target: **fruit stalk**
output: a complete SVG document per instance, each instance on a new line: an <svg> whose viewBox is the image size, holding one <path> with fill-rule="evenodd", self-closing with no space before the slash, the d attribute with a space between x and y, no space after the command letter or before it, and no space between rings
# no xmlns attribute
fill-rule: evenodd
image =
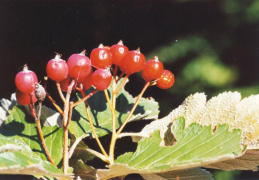
<svg viewBox="0 0 259 180"><path fill-rule="evenodd" d="M39 109L38 113L39 112L37 116L36 113L36 109L34 105L32 103L29 107L32 115L35 119L36 124L38 132L42 145L47 157L52 164L56 167L57 167L49 152L46 144L45 141L42 131L41 125L39 117L40 117L41 107L41 102L39 102Z"/></svg>
<svg viewBox="0 0 259 180"><path fill-rule="evenodd" d="M112 101L110 107L112 114L112 136L110 145L109 154L109 158L111 161L112 164L114 161L114 154L115 144L117 139L116 128L116 116L115 112L116 104L116 95L117 97L116 90L116 80L114 79L112 87ZM126 81L123 81L122 84L125 84Z"/></svg>
<svg viewBox="0 0 259 180"><path fill-rule="evenodd" d="M108 155L102 145L96 132L92 119L90 115L90 113L87 101L84 101L87 115L91 129L92 129L92 132L97 143L101 151L105 157L108 157ZM82 98L86 97L86 95L84 91L85 90L81 90L80 92L82 96Z"/></svg>
<svg viewBox="0 0 259 180"><path fill-rule="evenodd" d="M120 134L123 129L130 119L138 104L141 98L148 87L149 87L150 83L151 82L146 82L144 87L143 88L141 92L138 96L130 112L123 123L120 127L118 131L117 130L117 135Z"/></svg>
<svg viewBox="0 0 259 180"><path fill-rule="evenodd" d="M68 124L67 124L69 120L68 120L70 115L69 114L69 106L70 96L72 91L73 85L74 87L75 82L73 79L68 87L68 88L64 105L63 122L63 170L64 174L67 174L68 166L68 158L69 160L68 153Z"/></svg>

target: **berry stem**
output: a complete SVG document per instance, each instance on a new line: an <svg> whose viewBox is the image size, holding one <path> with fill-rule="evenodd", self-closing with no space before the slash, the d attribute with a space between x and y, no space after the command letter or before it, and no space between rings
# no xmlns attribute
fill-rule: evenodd
<svg viewBox="0 0 259 180"><path fill-rule="evenodd" d="M46 92L46 95L47 97L56 109L61 115L63 115L63 111L62 110L56 103L47 91L47 82L48 78L46 75L44 78L44 88Z"/></svg>
<svg viewBox="0 0 259 180"><path fill-rule="evenodd" d="M70 97L72 90L73 85L74 87L75 82L73 79L68 87L68 88L64 105L63 122L63 170L64 174L67 174L68 166L68 128L67 123L68 125L69 119L68 121L70 115L69 114L69 105Z"/></svg>
<svg viewBox="0 0 259 180"><path fill-rule="evenodd" d="M36 109L34 105L35 104L30 104L29 106L31 113L32 111L32 115L35 119L35 121L37 126L38 134L39 134L42 145L47 157L52 164L56 167L57 167L49 152L46 144L45 141L42 131L41 125L39 117L40 117L41 108L42 104L43 103L39 102L39 109L38 113L39 112L37 116L36 113Z"/></svg>
<svg viewBox="0 0 259 180"><path fill-rule="evenodd" d="M109 154L109 158L111 161L111 163L114 163L114 154L115 146L117 138L116 129L116 116L115 112L116 104L116 98L117 94L115 93L116 91L116 84L117 84L115 79L114 79L112 87L112 102L110 107L112 114L112 136L110 145Z"/></svg>
<svg viewBox="0 0 259 180"><path fill-rule="evenodd" d="M116 81L117 84L121 78L122 78L125 73L123 72L122 72Z"/></svg>
<svg viewBox="0 0 259 180"><path fill-rule="evenodd" d="M73 110L74 105L73 107L73 102L69 102L69 107L68 120L66 125L66 129L68 129L69 125L70 124Z"/></svg>
<svg viewBox="0 0 259 180"><path fill-rule="evenodd" d="M64 113L62 110L56 103L51 96L47 93L46 94L47 97L53 105L60 114L63 115Z"/></svg>
<svg viewBox="0 0 259 180"><path fill-rule="evenodd" d="M110 159L106 156L92 149L88 148L86 150L92 154L99 158L105 162L107 162L110 166Z"/></svg>
<svg viewBox="0 0 259 180"><path fill-rule="evenodd" d="M73 154L75 149L82 139L86 137L86 135L84 136L82 136L76 139L70 148L68 153L68 157L71 158Z"/></svg>
<svg viewBox="0 0 259 180"><path fill-rule="evenodd" d="M117 135L119 135L123 129L130 119L138 104L141 98L148 87L149 87L150 83L151 82L146 82L146 83L141 92L138 96L130 112L123 123L120 127L118 131L117 130Z"/></svg>
<svg viewBox="0 0 259 180"><path fill-rule="evenodd" d="M104 91L106 99L110 109L112 110L113 108L111 103L110 98L108 94L107 89L104 90Z"/></svg>
<svg viewBox="0 0 259 180"><path fill-rule="evenodd" d="M56 86L60 97L65 104L65 102L66 100L63 94L61 89L60 84L59 82L56 82Z"/></svg>
<svg viewBox="0 0 259 180"><path fill-rule="evenodd" d="M99 91L100 90L96 89L94 91L90 93L86 96L74 103L73 107L74 105L74 107L82 102L86 101L88 99ZM80 89L77 90L82 91Z"/></svg>
<svg viewBox="0 0 259 180"><path fill-rule="evenodd" d="M92 130L92 132L98 145L104 156L108 158L108 155L102 145L96 132L92 119L90 115L90 112L87 101L84 101L86 110L87 116L88 117L90 126ZM87 96L86 95L84 91L85 90L81 90L80 92L83 98Z"/></svg>
<svg viewBox="0 0 259 180"><path fill-rule="evenodd" d="M117 95L120 90L125 84L130 74L127 74L124 78L122 82L121 82L119 86L114 92L115 95ZM119 79L118 78L118 80L119 80Z"/></svg>
<svg viewBox="0 0 259 180"><path fill-rule="evenodd" d="M129 136L133 137L131 136L140 137L146 137L147 138L151 136L147 135L144 135L144 136L140 133L128 132L124 132L126 133L119 133L121 134L117 135L119 139L120 138Z"/></svg>
<svg viewBox="0 0 259 180"><path fill-rule="evenodd" d="M115 78L118 70L118 67L119 66L115 65L112 72L113 72L113 75Z"/></svg>

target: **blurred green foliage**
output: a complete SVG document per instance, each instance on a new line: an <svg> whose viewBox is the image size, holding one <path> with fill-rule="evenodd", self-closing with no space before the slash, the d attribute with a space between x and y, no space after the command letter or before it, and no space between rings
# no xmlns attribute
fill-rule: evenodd
<svg viewBox="0 0 259 180"><path fill-rule="evenodd" d="M259 16L259 0L253 0L247 1L239 0L222 0L220 3L220 9L222 14L226 20L222 22L224 29L217 30L209 32L203 31L202 32L179 37L173 40L169 43L156 48L146 56L149 59L158 56L160 61L165 62L165 67L169 67L176 74L176 81L174 87L166 91L162 100L161 109L165 109L169 110L172 106L176 107L187 95L199 92L204 92L210 97L224 91L239 91L245 97L259 93L259 57L254 56L258 50L259 43L255 44L253 40L255 37L249 32L258 32ZM243 179L242 176L243 171L215 171L212 177L216 180L226 180ZM237 58L229 56L229 52L233 52L238 51L234 53L243 56ZM248 42L248 47L244 49L245 45L241 42ZM207 34L213 34L213 38ZM255 176L258 176L258 172L255 172ZM179 1L182 3L188 2L186 1ZM246 32L243 35L240 31ZM246 179L250 179L246 175Z"/></svg>
<svg viewBox="0 0 259 180"><path fill-rule="evenodd" d="M229 24L236 26L240 25L243 23L247 23L247 24L251 23L255 23L258 22L259 18L259 1L255 0L251 1L235 0L225 0L227 1L222 1L222 11L228 15Z"/></svg>
<svg viewBox="0 0 259 180"><path fill-rule="evenodd" d="M237 180L235 179L239 176L237 175L240 175L240 171L226 171L218 170L214 172L213 175L214 180Z"/></svg>
<svg viewBox="0 0 259 180"><path fill-rule="evenodd" d="M176 82L173 88L168 90L168 94L173 94L181 97L185 97L196 92L205 92L210 96L211 96L223 91L240 91L243 97L258 93L259 91L259 86L258 75L252 78L248 76L249 84L245 83L244 78L240 78L241 75L249 73L249 65L247 68L243 66L245 62L236 62L234 58L231 59L224 55L228 53L229 49L234 49L239 46L238 41L242 41L242 39L252 38L249 34L245 34L242 36L238 33L240 29L244 29L246 28L251 31L257 31L259 27L255 26L259 23L259 1L257 0L250 1L234 0L222 0L220 3L220 8L222 15L225 17L224 28L225 29L217 30L213 34L213 28L210 33L215 37L211 38L206 31L201 31L201 33L191 34L179 37L169 43L158 47L148 54L147 57L149 59L155 56L158 56L160 60L172 69L175 70L176 78ZM246 63L258 61L255 59L247 61ZM174 65L179 68L182 70L174 69ZM254 51L258 50L258 48L254 47ZM182 3L189 1L180 1ZM242 53L250 53L245 51ZM251 42L251 47L253 46Z"/></svg>
<svg viewBox="0 0 259 180"><path fill-rule="evenodd" d="M182 38L173 42L167 46L162 46L155 50L147 56L149 58L154 57L156 54L164 64L171 64L181 60L185 61L184 58L191 54L191 59L185 62L183 67L179 73L176 78L176 83L173 89L170 89L174 92L179 92L182 94L182 89L185 89L185 95L205 89L207 87L214 88L229 87L235 83L238 78L237 68L230 66L225 65L219 58L216 51L205 37L197 35L193 35Z"/></svg>

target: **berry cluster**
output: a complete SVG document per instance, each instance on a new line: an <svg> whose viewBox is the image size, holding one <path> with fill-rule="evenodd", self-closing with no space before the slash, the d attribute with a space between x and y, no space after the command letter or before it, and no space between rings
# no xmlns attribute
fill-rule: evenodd
<svg viewBox="0 0 259 180"><path fill-rule="evenodd" d="M46 71L48 78L56 82L57 89L59 93L60 97L63 101L63 110L46 91L47 81L45 81L44 87L38 83L38 79L35 73L29 70L26 64L22 71L18 72L15 78L15 83L17 88L16 93L16 98L19 104L24 105L28 105L31 114L35 119L38 132L43 148L50 162L57 167L46 145L41 126L40 117L41 113L42 101L47 97L56 109L63 116L63 172L67 174L69 166L69 135L68 131L74 107L84 101L87 117L92 133L95 138L97 143L101 150L102 154L96 151L92 151L94 155L100 158L109 164L114 163L114 154L116 141L120 136L123 129L130 120L132 115L141 99L142 95L149 86L156 85L160 88L165 89L170 88L174 83L174 76L169 70L165 70L163 64L156 57L147 61L145 57L140 51L140 49L134 50L130 50L121 42L110 47L101 45L91 51L89 59L83 50L80 54L72 54L67 61L61 59L61 55L57 54L53 59L49 60L46 67ZM91 117L87 100L99 91L104 91L106 99L112 113L112 137L110 143L109 155L103 147L96 132L94 124ZM116 97L121 88L125 85L129 76L134 73L142 71L143 78L146 82L144 86L131 109L118 130L116 128ZM71 100L71 93L74 88L81 94L82 98L75 102ZM90 93L86 94L86 90L93 86L96 88ZM111 98L106 89L111 85ZM38 100L38 107L36 108L35 104ZM124 77L120 83L117 82ZM63 92L66 92L65 97Z"/></svg>
<svg viewBox="0 0 259 180"><path fill-rule="evenodd" d="M93 86L99 90L104 90L108 88L112 80L112 76L115 76L118 71L118 67L122 71L122 75L126 74L126 77L142 70L142 77L147 82L152 82L160 88L165 89L172 87L174 83L174 75L169 70L165 70L163 65L159 60L157 56L147 61L144 55L140 51L140 49L134 50L129 50L127 46L123 45L122 41L119 41L118 44L113 45L110 47L101 45L90 52L90 59L86 56L84 51L79 54L73 54L68 58L67 62L61 58L61 54L57 54L54 59L49 60L46 67L46 71L47 75L50 79L59 83L62 91L66 92L71 81L74 79L76 83L74 85L72 89L75 89L81 87L86 90ZM23 70L16 75L15 82L17 88L16 95L18 102L22 105L27 105L31 103L35 103L37 99L35 95L35 85L38 81L36 74L32 71L28 70L28 67L25 65ZM113 69L113 74L111 73L111 69Z"/></svg>

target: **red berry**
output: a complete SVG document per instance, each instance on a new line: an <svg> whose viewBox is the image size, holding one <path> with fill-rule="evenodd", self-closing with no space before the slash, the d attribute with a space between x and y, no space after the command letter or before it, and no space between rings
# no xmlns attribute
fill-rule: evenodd
<svg viewBox="0 0 259 180"><path fill-rule="evenodd" d="M156 80L157 85L156 83L157 87L158 87L162 89L167 89L173 86L174 82L175 82L175 78L173 73L172 72L168 70L164 70L163 73L160 78L158 78L157 82Z"/></svg>
<svg viewBox="0 0 259 180"><path fill-rule="evenodd" d="M91 77L93 73L93 71L91 71L84 79L82 82L82 83L84 90L86 90L92 87Z"/></svg>
<svg viewBox="0 0 259 180"><path fill-rule="evenodd" d="M34 87L36 82L38 82L38 79L36 75L33 71L28 70L28 68L26 64L23 69L23 70L16 74L15 81L16 87L22 92L26 93L30 93L34 91Z"/></svg>
<svg viewBox="0 0 259 180"><path fill-rule="evenodd" d="M106 70L102 69L98 69L94 71L91 77L91 81L93 86L94 86L99 90L104 90L108 88L112 80L112 76L109 70L105 69Z"/></svg>
<svg viewBox="0 0 259 180"><path fill-rule="evenodd" d="M85 51L84 51L79 54L74 54L70 56L67 62L67 64L69 71L69 76L73 78L81 78L85 77L90 73L91 69L91 62L89 58L85 56Z"/></svg>
<svg viewBox="0 0 259 180"><path fill-rule="evenodd" d="M112 46L111 45L110 51L112 55L112 58L113 64L120 66L121 62L121 60L124 56L129 50L127 46L124 46L122 41L119 41L118 44L116 44Z"/></svg>
<svg viewBox="0 0 259 180"><path fill-rule="evenodd" d="M72 78L69 76L68 75L65 79L59 82L61 90L65 92L67 92L68 88L68 87L70 84ZM74 89L75 89L75 87L71 88Z"/></svg>
<svg viewBox="0 0 259 180"><path fill-rule="evenodd" d="M16 98L19 104L22 105L29 105L29 104L37 102L37 97L36 99L35 93L34 91L30 93L25 93L18 90L20 89L16 89Z"/></svg>
<svg viewBox="0 0 259 180"><path fill-rule="evenodd" d="M145 81L149 81L158 79L162 74L164 69L164 68L163 64L159 61L157 56L155 56L154 59L148 60L145 64L142 70L142 76Z"/></svg>
<svg viewBox="0 0 259 180"><path fill-rule="evenodd" d="M143 69L145 62L145 56L141 53L139 49L131 51L128 51L125 55L121 60L121 63L120 68L123 72L127 74L132 74L141 71Z"/></svg>
<svg viewBox="0 0 259 180"><path fill-rule="evenodd" d="M90 58L93 66L97 68L105 69L106 67L110 67L112 64L111 54L109 50L110 49L108 49L101 44L100 44L98 48L93 49L90 55Z"/></svg>
<svg viewBox="0 0 259 180"><path fill-rule="evenodd" d="M68 67L66 61L63 60L59 54L57 54L54 59L52 59L47 63L46 70L47 74L49 78L55 81L61 81L65 79L67 77L68 73Z"/></svg>

